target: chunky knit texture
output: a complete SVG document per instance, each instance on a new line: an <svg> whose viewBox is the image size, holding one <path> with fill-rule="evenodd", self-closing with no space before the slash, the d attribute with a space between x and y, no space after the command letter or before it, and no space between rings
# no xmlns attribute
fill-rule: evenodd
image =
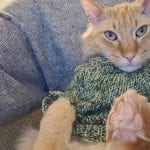
<svg viewBox="0 0 150 150"><path fill-rule="evenodd" d="M150 85L150 64L148 64L139 70L134 72L130 73L123 72L117 68L111 63L104 60L98 57L92 59L88 62L78 67L75 71L75 75L70 85L67 90L64 94L57 92L50 92L48 96L44 99L43 104L43 112L48 108L48 106L52 101L57 99L59 95L67 98L75 108L77 116L73 131L73 136L77 139L83 142L101 142L105 141L105 129L106 119L115 98L125 92L129 89L133 89L150 99L150 91L149 93Z"/></svg>

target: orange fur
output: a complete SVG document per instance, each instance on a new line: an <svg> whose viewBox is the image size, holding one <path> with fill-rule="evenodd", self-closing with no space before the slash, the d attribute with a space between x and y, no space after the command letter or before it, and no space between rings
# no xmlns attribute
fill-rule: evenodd
<svg viewBox="0 0 150 150"><path fill-rule="evenodd" d="M108 117L107 124L107 143L88 144L84 144L76 142L72 142L70 139L72 128L73 121L75 120L75 111L69 102L63 98L59 99L50 106L46 114L41 121L40 129L37 133L32 131L33 135L29 134L25 135L21 143L18 144L17 150L86 150L145 150L150 150L150 142L146 140L150 138L150 126L149 128L150 121L149 117L150 111L150 105L146 102L144 97L133 91L129 91L117 98L110 113ZM128 3L119 4L113 7L105 7L100 5L96 3L91 0L82 0L81 3L85 11L89 18L90 22L85 33L84 33L82 37L84 45L84 49L83 53L87 56L88 55L92 55L96 53L102 54L118 67L126 71L131 71L135 70L140 66L141 68L143 64L150 60L150 17L143 14L143 6L150 5L149 0L138 0L135 2L130 4ZM129 119L134 119L132 116L137 115L141 118L141 128L135 132L133 126L131 130L135 141L125 141L123 138L121 141L114 139L118 137L119 133L126 129L126 123L131 127L132 123L124 118L125 125L122 126L119 124L111 130L110 129L113 123L112 118L119 119L113 114L117 114L119 109L119 104L120 102L128 104L131 109L131 117L129 115ZM135 33L140 26L148 24L148 30L145 35L139 38L135 37ZM113 31L117 35L118 39L114 41L108 40L104 35L104 31ZM129 68L133 65L138 66L137 68ZM118 125L121 131L117 131L117 134L114 134L118 129ZM133 59L129 64L129 58ZM149 14L148 10L146 13ZM134 121L136 122L136 118Z"/></svg>

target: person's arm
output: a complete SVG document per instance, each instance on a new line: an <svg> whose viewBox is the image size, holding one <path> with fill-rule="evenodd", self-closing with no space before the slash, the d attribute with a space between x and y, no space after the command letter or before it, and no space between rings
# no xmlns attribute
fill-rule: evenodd
<svg viewBox="0 0 150 150"><path fill-rule="evenodd" d="M1 16L0 19L0 125L4 125L3 124L13 120L24 115L25 114L29 113L37 108L41 106L41 102L43 98L48 90L47 86L44 79L41 69L35 56L26 39L26 37L15 24L8 19L4 17Z"/></svg>

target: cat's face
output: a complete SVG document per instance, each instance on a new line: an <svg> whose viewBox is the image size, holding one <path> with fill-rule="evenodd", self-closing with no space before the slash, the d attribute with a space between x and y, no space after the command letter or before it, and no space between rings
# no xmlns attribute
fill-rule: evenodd
<svg viewBox="0 0 150 150"><path fill-rule="evenodd" d="M113 64L122 70L127 72L131 72L136 70L142 67L146 63L150 60L150 0L139 0L133 3L127 3L119 4L113 7L105 7L98 5L91 0L83 0L81 1L86 13L89 17L90 23L88 26L87 30L82 36L84 44L84 55L92 55L95 53L99 53L103 55L109 59Z"/></svg>

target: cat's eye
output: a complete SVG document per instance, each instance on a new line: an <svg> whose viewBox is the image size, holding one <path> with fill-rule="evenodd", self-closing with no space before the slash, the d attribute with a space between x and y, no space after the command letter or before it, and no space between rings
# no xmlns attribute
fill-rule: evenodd
<svg viewBox="0 0 150 150"><path fill-rule="evenodd" d="M105 31L104 34L106 38L112 41L116 41L117 40L117 36L116 33L115 33L111 31Z"/></svg>
<svg viewBox="0 0 150 150"><path fill-rule="evenodd" d="M139 27L136 32L136 37L139 37L137 38L144 36L147 32L148 26L146 25L142 25L144 26Z"/></svg>

